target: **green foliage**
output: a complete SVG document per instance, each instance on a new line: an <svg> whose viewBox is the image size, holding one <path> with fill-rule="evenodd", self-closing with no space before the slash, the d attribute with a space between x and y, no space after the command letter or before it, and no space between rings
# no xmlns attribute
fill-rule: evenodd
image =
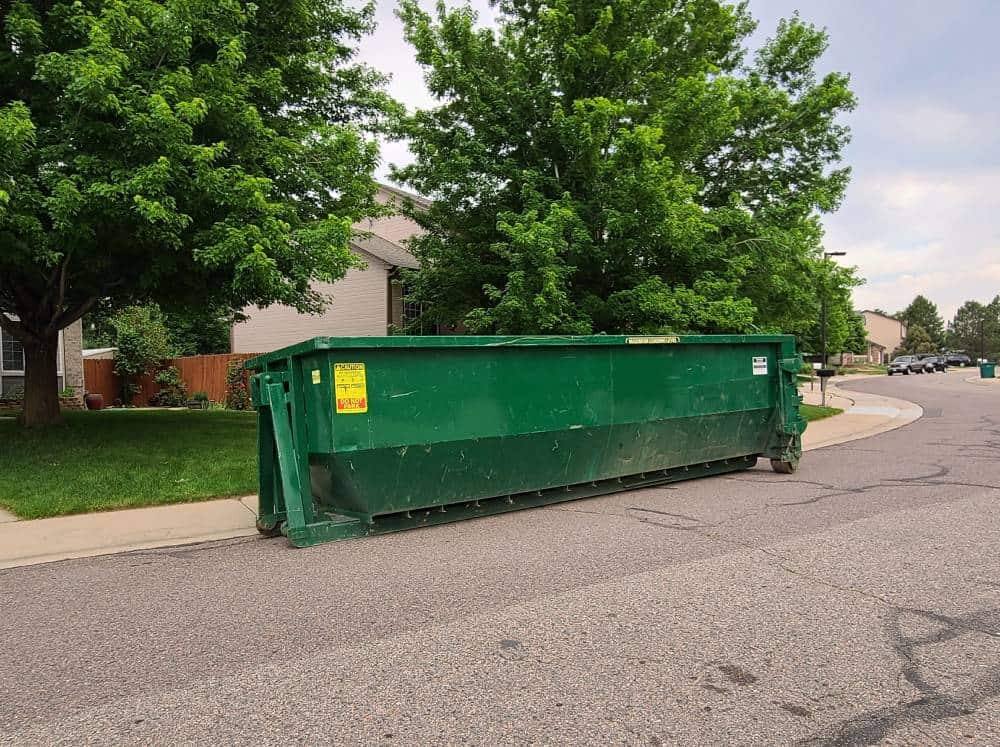
<svg viewBox="0 0 1000 747"><path fill-rule="evenodd" d="M128 378L152 373L162 361L173 356L168 333L161 315L156 307L146 306L129 306L111 316L110 324L114 331L114 338L117 349L114 370L120 376Z"/></svg>
<svg viewBox="0 0 1000 747"><path fill-rule="evenodd" d="M867 354L868 350L868 336L863 317L857 313L851 313L847 319L847 335L841 349L844 351L859 354Z"/></svg>
<svg viewBox="0 0 1000 747"><path fill-rule="evenodd" d="M245 380L246 374L241 361L232 361L227 365L226 380L226 388L225 407L230 410L246 410L250 408L250 399Z"/></svg>
<svg viewBox="0 0 1000 747"><path fill-rule="evenodd" d="M313 280L336 280L358 261L347 247L353 221L378 212L371 174L379 158L373 136L397 108L383 92L384 77L352 60L358 39L373 29L374 3L357 7L338 0L258 4L196 0L54 0L44 3L15 0L0 5L0 322L7 330L27 343L47 341L102 300L111 299L113 307L159 300L167 311L180 307L239 309L249 304L280 302L306 311L322 307L324 299L309 288Z"/></svg>
<svg viewBox="0 0 1000 747"><path fill-rule="evenodd" d="M189 356L228 353L230 346L230 331L235 314L222 308L196 305L188 309L160 312L158 304L148 304L156 309L153 313L160 313L168 332L171 347L175 356ZM95 348L112 347L116 345L114 328L109 324L114 312L106 302L100 304L83 318L84 348Z"/></svg>
<svg viewBox="0 0 1000 747"><path fill-rule="evenodd" d="M937 352L938 347L927 331L923 327L918 324L913 324L907 327L907 334L900 346L892 355L932 353Z"/></svg>
<svg viewBox="0 0 1000 747"><path fill-rule="evenodd" d="M228 353L230 349L230 333L234 318L234 314L226 309L200 306L185 310L166 311L164 317L177 356L190 356Z"/></svg>
<svg viewBox="0 0 1000 747"><path fill-rule="evenodd" d="M958 309L953 320L948 324L947 341L948 347L953 350L964 350L973 358L985 356L989 360L1000 360L1000 294L987 305L976 301L967 301Z"/></svg>
<svg viewBox="0 0 1000 747"><path fill-rule="evenodd" d="M149 398L151 406L168 407L176 407L183 406L186 402L187 385L183 380L179 369L175 366L169 366L156 373L154 380L160 389Z"/></svg>
<svg viewBox="0 0 1000 747"><path fill-rule="evenodd" d="M422 262L408 295L423 304L429 322L466 325L471 331L517 333L656 332L782 330L801 335L812 333L818 320L819 280L830 285L829 296L849 314L848 289L858 282L848 269L831 274L822 261L820 213L837 208L849 175L837 165L849 131L836 120L856 103L844 74L814 72L827 43L826 34L796 17L783 22L753 60L745 61L745 40L755 27L744 6L706 0L680 2L563 0L542 4L500 0L498 31L476 29L473 10L439 5L432 17L414 0L402 0L399 13L438 106L408 116L399 134L409 139L415 162L394 172L394 178L435 200L429 208L410 207L409 212L427 231L410 245Z"/></svg>
<svg viewBox="0 0 1000 747"><path fill-rule="evenodd" d="M928 334L936 348L940 349L944 344L944 324L935 304L922 295L917 295L906 309L898 314L897 318L906 323L908 327L916 325L920 327Z"/></svg>
<svg viewBox="0 0 1000 747"><path fill-rule="evenodd" d="M209 402L209 397L206 391L198 391L193 393L192 398L193 401L202 402Z"/></svg>
<svg viewBox="0 0 1000 747"><path fill-rule="evenodd" d="M817 353L821 352L821 301L824 295L827 301L826 328L827 350L829 354L845 351L866 353L867 335L862 319L854 310L851 297L851 288L857 285L852 268L846 268L830 261L816 263L808 277L815 294L815 300L804 301L801 307L803 318L798 324L802 347L807 351Z"/></svg>

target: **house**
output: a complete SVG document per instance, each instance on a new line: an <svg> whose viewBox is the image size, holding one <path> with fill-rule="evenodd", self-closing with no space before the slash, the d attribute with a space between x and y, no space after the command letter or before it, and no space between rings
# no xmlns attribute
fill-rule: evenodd
<svg viewBox="0 0 1000 747"><path fill-rule="evenodd" d="M899 320L876 311L866 310L861 312L869 341L868 346L868 360L873 363L886 363L894 351L900 347L907 331L905 322Z"/></svg>
<svg viewBox="0 0 1000 747"><path fill-rule="evenodd" d="M235 353L256 353L267 352L317 336L384 336L413 318L412 310L403 304L403 290L398 275L400 268L414 269L418 267L417 259L404 247L406 240L422 231L414 221L398 213L356 224L359 235L351 241L351 248L366 264L366 268L349 270L345 277L333 284L316 282L313 287L320 292L332 296L333 300L322 314L305 315L288 306L273 305L263 309L251 306L242 311L248 320L234 325L231 335L231 350ZM423 207L430 204L424 199L387 185L379 185L377 200L383 204L394 205L406 198Z"/></svg>
<svg viewBox="0 0 1000 747"><path fill-rule="evenodd" d="M61 390L71 386L77 399L82 399L84 388L82 348L82 322L78 320L60 333L57 365L58 385ZM25 371L24 352L21 342L0 328L0 398L19 399L23 392Z"/></svg>

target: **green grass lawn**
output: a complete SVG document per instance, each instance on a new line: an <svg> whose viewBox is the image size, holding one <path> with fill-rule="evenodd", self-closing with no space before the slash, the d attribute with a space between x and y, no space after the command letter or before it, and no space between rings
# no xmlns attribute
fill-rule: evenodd
<svg viewBox="0 0 1000 747"><path fill-rule="evenodd" d="M121 508L175 503L256 493L256 438L254 413L219 411L110 411L65 413L66 426L37 430L23 430L12 420L0 418L0 506L25 519Z"/></svg>
<svg viewBox="0 0 1000 747"><path fill-rule="evenodd" d="M816 405L802 404L800 407L800 413L805 420L810 421L819 420L839 414L843 412L841 408L824 407Z"/></svg>

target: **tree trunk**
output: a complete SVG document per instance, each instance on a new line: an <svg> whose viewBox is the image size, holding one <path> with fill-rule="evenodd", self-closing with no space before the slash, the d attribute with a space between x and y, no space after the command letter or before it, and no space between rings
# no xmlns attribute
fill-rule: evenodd
<svg viewBox="0 0 1000 747"><path fill-rule="evenodd" d="M25 378L23 411L20 422L26 427L36 427L62 424L58 394L57 360L58 356L58 332L46 337L39 342L33 341L24 341L25 369Z"/></svg>

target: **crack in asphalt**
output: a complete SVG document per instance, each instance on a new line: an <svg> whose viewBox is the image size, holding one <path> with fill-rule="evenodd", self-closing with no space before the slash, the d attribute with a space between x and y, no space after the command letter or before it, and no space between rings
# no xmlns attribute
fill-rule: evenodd
<svg viewBox="0 0 1000 747"><path fill-rule="evenodd" d="M929 738L928 743L935 741L923 731L920 725L975 714L983 704L1000 697L1000 666L993 666L985 673L971 679L958 692L947 692L930 681L934 671L921 661L920 648L954 640L966 635L979 634L1000 639L1000 607L953 617L915 608L898 608L886 622L885 629L890 645L900 660L900 677L919 693L919 697L890 706L869 710L836 724L824 734L801 740L799 744L811 747L862 747L879 743L900 726L909 725ZM940 625L937 630L925 636L908 636L903 631L904 616L911 616Z"/></svg>

